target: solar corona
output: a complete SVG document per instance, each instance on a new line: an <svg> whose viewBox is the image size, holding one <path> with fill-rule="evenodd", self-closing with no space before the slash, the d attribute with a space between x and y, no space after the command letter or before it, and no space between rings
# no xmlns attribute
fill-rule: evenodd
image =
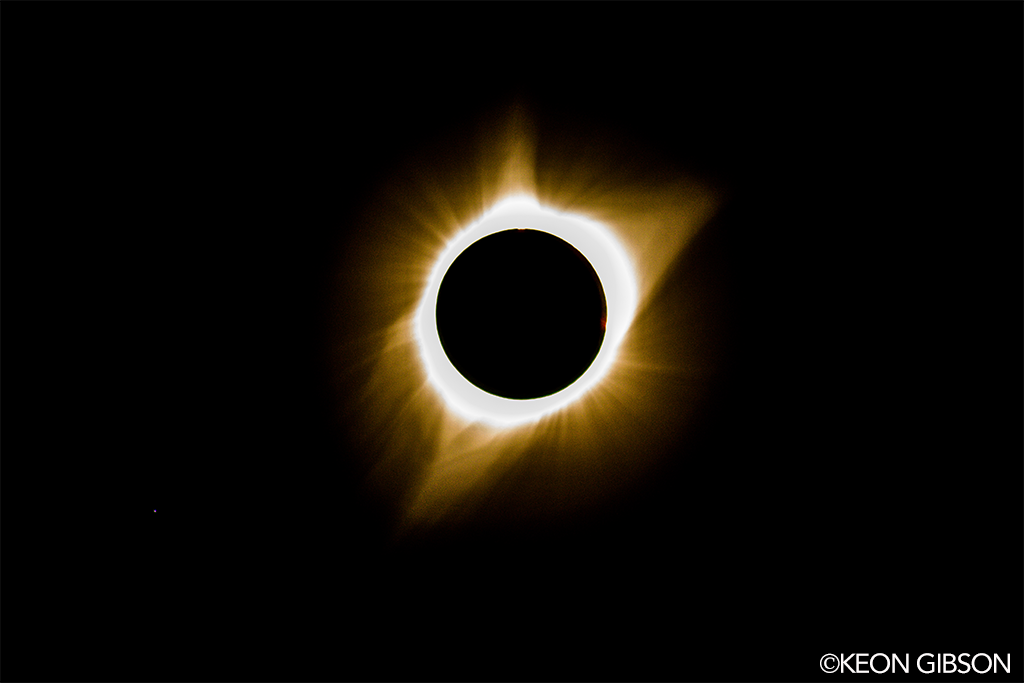
<svg viewBox="0 0 1024 683"><path fill-rule="evenodd" d="M337 385L338 420L365 475L365 489L394 514L396 539L431 529L490 523L540 524L588 510L649 476L656 464L669 456L715 369L708 348L714 341L705 288L679 281L677 264L690 242L720 205L720 189L662 162L656 153L615 136L575 135L574 125L556 133L537 131L522 108L514 107L482 116L480 125L414 153L368 199L340 253L332 321L331 369Z"/></svg>
<svg viewBox="0 0 1024 683"><path fill-rule="evenodd" d="M632 265L623 247L607 229L595 221L541 207L537 202L526 197L512 197L500 202L486 215L457 236L435 265L417 314L417 336L423 360L431 380L453 411L470 420L479 420L495 426L509 426L536 419L570 404L598 382L614 361L616 349L628 330L636 306L637 292ZM438 330L438 297L449 270L460 256L492 239L510 234L514 243L519 231L534 231L559 238L579 252L597 275L602 302L591 313L595 332L600 329L601 337L591 361L565 386L541 396L503 396L501 391L487 391L460 372L446 351ZM534 244L529 244L521 260L513 259L523 272L508 278L515 289L538 275L529 250ZM499 369L515 362L516 350L478 349ZM548 286L534 293L538 301L558 298L563 280L545 273ZM487 299L491 291L480 291L476 314L483 318L489 306L500 306L502 302ZM541 335L541 345L554 345L561 341L556 331ZM558 374L544 363L534 359L530 367L518 370L536 371L538 365L549 373ZM573 314L579 310L555 310L546 313L552 319ZM507 260L510 245L502 243L494 248ZM503 317L515 314L498 309L497 314ZM527 322L508 320L510 326ZM534 311L525 311L528 319ZM492 262L482 265L499 267Z"/></svg>

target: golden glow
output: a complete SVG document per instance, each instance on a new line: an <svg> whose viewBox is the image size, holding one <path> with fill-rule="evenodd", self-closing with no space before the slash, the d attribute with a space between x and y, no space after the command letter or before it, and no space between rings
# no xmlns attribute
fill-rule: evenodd
<svg viewBox="0 0 1024 683"><path fill-rule="evenodd" d="M620 243L604 226L580 216L561 213L542 207L531 196L519 195L503 199L465 230L459 233L437 261L428 282L416 316L416 336L429 378L450 409L465 419L505 427L531 421L567 406L582 396L603 377L613 363L618 346L628 330L636 307L637 291L633 265ZM527 400L516 400L499 397L481 390L464 378L450 363L441 346L436 329L435 306L440 283L452 262L471 244L488 235L511 228L530 228L550 233L566 241L583 254L595 269L605 291L607 314L605 338L597 357L585 373L570 386L553 395Z"/></svg>
<svg viewBox="0 0 1024 683"><path fill-rule="evenodd" d="M397 531L407 533L437 524L452 525L483 519L527 524L581 514L609 496L644 479L685 426L714 367L706 361L708 340L692 331L702 326L684 291L658 295L665 274L718 205L721 192L664 164L654 155L611 137L579 145L556 137L540 150L528 116L518 109L482 121L480 130L455 140L442 140L411 159L367 203L340 255L332 355L338 391L339 420L365 467L367 488L395 512ZM594 364L576 383L553 396L517 402L486 394L469 383L450 365L437 339L433 309L441 276L466 246L489 233L515 227L541 229L565 239L587 257L602 280L608 304L606 339Z"/></svg>

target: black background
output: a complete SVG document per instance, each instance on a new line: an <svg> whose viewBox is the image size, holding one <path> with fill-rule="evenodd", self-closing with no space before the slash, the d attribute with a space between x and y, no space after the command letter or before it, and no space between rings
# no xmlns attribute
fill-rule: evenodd
<svg viewBox="0 0 1024 683"><path fill-rule="evenodd" d="M1021 10L1020 4L608 4L582 5L6 5L4 66L9 300L17 301L17 390L9 393L6 499L5 677L9 680L816 680L826 652L1011 652L1017 679L1021 650L1020 370ZM388 514L358 494L361 473L325 376L332 274L355 216L401 161L518 98L530 102L542 144L591 130L613 130L729 187L730 199L676 269L712 267L724 278L729 335L719 382L697 428L680 437L678 462L646 490L580 525L529 535L472 535L397 553L382 550Z"/></svg>

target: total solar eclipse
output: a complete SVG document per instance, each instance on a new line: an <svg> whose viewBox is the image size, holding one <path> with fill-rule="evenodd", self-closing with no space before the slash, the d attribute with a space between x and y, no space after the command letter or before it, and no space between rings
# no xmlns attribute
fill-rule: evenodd
<svg viewBox="0 0 1024 683"><path fill-rule="evenodd" d="M471 244L452 262L440 283L435 310L437 333L446 356L458 372L476 387L493 395L509 399L534 399L557 393L579 379L595 361L604 339L607 314L605 293L596 270L581 252L554 234L534 229L509 229L487 235Z"/></svg>

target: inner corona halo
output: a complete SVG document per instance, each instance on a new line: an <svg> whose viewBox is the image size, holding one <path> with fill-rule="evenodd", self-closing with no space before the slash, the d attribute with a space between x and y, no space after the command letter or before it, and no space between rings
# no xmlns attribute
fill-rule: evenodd
<svg viewBox="0 0 1024 683"><path fill-rule="evenodd" d="M505 427L534 421L579 399L602 379L613 363L634 316L638 295L631 259L608 227L588 218L544 207L531 197L515 196L501 201L449 242L432 269L414 320L420 353L431 383L454 413L469 421ZM534 345L546 344L551 351L541 363ZM587 273L596 274L597 282L587 286Z"/></svg>

